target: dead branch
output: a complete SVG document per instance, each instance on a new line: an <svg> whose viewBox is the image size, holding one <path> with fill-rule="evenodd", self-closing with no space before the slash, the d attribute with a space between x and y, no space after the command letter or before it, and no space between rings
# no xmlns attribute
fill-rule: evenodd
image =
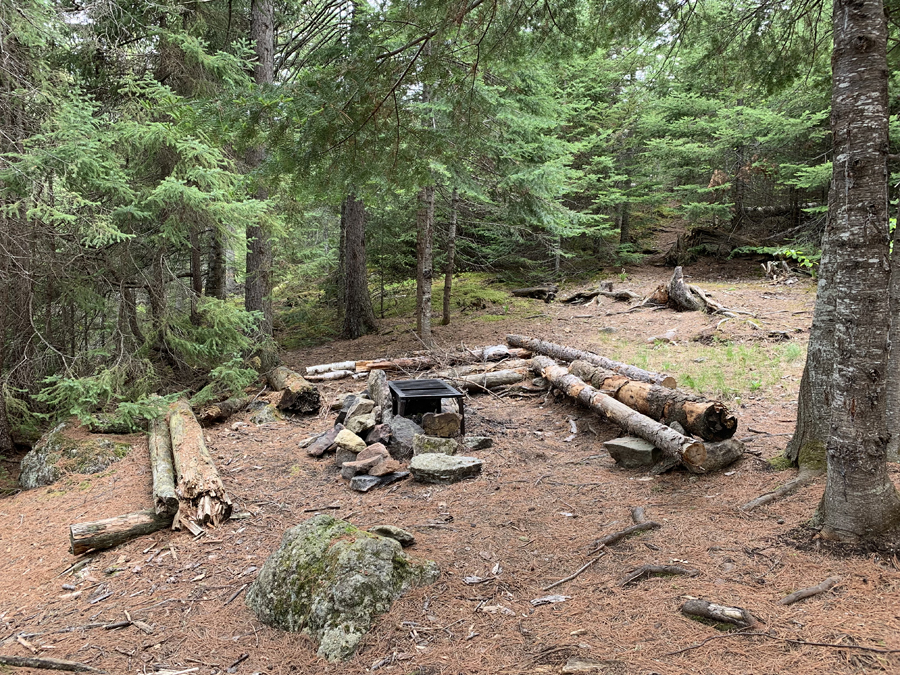
<svg viewBox="0 0 900 675"><path fill-rule="evenodd" d="M5 656L0 654L0 665L14 667L77 672L102 673L106 672L81 663L61 659Z"/></svg>
<svg viewBox="0 0 900 675"><path fill-rule="evenodd" d="M589 555L601 549L612 545L632 534L655 529L659 529L661 525L654 521L646 521L627 527L620 531L606 535L598 539L591 543L592 550Z"/></svg>
<svg viewBox="0 0 900 675"><path fill-rule="evenodd" d="M689 616L708 619L717 622L735 625L741 628L750 628L758 626L760 621L747 610L743 608L723 606L700 599L689 599L682 605L681 612Z"/></svg>
<svg viewBox="0 0 900 675"><path fill-rule="evenodd" d="M810 482L814 478L822 474L821 470L813 470L802 468L796 477L772 492L767 493L756 498L740 507L740 511L747 512L752 511L760 506L764 505L791 494L801 487Z"/></svg>
<svg viewBox="0 0 900 675"><path fill-rule="evenodd" d="M580 568L577 571L570 575L541 589L543 591L547 591L569 581L574 579L595 563L607 553L603 552L595 558L591 560Z"/></svg>
<svg viewBox="0 0 900 675"><path fill-rule="evenodd" d="M643 565L631 571L620 581L619 585L624 587L629 584L655 576L672 576L681 575L693 577L698 575L700 571L673 565L655 565L650 564Z"/></svg>
<svg viewBox="0 0 900 675"><path fill-rule="evenodd" d="M783 598L779 602L780 605L790 605L802 600L828 591L842 580L840 577L830 577L817 585L796 591Z"/></svg>

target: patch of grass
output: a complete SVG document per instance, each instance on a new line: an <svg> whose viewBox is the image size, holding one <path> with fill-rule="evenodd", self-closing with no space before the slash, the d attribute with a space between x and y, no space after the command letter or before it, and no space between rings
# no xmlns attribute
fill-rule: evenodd
<svg viewBox="0 0 900 675"><path fill-rule="evenodd" d="M788 458L783 455L779 455L768 460L768 464L775 470L779 471L783 471L791 469L794 465Z"/></svg>

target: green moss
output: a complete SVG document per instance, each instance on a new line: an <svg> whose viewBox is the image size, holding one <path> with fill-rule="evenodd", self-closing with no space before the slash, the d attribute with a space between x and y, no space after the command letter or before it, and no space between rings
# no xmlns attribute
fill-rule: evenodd
<svg viewBox="0 0 900 675"><path fill-rule="evenodd" d="M809 441L801 446L798 455L798 464L801 468L818 471L824 471L826 467L826 444L822 441Z"/></svg>
<svg viewBox="0 0 900 675"><path fill-rule="evenodd" d="M780 456L772 458L768 460L769 465L774 469L780 471L791 469L793 466L793 462L787 457L781 454Z"/></svg>

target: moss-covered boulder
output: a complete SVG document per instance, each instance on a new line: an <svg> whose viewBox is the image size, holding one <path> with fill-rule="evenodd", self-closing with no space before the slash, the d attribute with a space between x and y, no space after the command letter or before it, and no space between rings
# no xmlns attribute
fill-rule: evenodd
<svg viewBox="0 0 900 675"><path fill-rule="evenodd" d="M70 424L62 423L42 436L30 452L26 454L21 463L20 485L24 490L54 483L65 473L93 474L103 471L113 463L126 456L132 447L127 443L114 441L106 438L73 438L70 434L72 429Z"/></svg>
<svg viewBox="0 0 900 675"><path fill-rule="evenodd" d="M346 659L354 654L358 644L376 617L389 609L394 599L412 587L432 583L440 574L434 563L415 564L408 559L396 540L360 530L349 523L326 515L318 515L286 531L279 548L267 559L258 577L249 588L245 601L263 623L287 631L304 633L320 643L318 655L331 661Z"/></svg>

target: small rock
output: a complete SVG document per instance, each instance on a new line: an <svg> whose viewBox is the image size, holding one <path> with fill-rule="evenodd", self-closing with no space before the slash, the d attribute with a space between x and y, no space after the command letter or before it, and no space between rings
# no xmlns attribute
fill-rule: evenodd
<svg viewBox="0 0 900 675"><path fill-rule="evenodd" d="M276 422L283 420L283 416L274 404L269 404L262 407L253 414L250 419L251 422L256 425L261 425Z"/></svg>
<svg viewBox="0 0 900 675"><path fill-rule="evenodd" d="M622 437L605 442L604 445L615 462L625 468L634 468L652 466L658 462L663 456L661 452L646 440L634 437Z"/></svg>
<svg viewBox="0 0 900 675"><path fill-rule="evenodd" d="M378 424L370 431L365 438L366 444L374 444L379 443L387 446L391 440L391 426L388 424Z"/></svg>
<svg viewBox="0 0 900 675"><path fill-rule="evenodd" d="M347 394L344 398L336 420L337 423L343 423L347 417L349 410L358 402L360 397L355 394Z"/></svg>
<svg viewBox="0 0 900 675"><path fill-rule="evenodd" d="M460 413L445 412L440 413L427 413L423 415L422 422L422 427L427 435L445 438L451 438L459 435L461 424L461 417Z"/></svg>
<svg viewBox="0 0 900 675"><path fill-rule="evenodd" d="M385 476L385 475L397 472L403 467L398 461L388 457L380 460L376 465L369 469L368 474L372 476Z"/></svg>
<svg viewBox="0 0 900 675"><path fill-rule="evenodd" d="M393 473L385 475L380 477L380 484L383 486L387 486L409 477L411 475L409 471L398 471Z"/></svg>
<svg viewBox="0 0 900 675"><path fill-rule="evenodd" d="M436 437L422 434L416 434L414 437L413 450L413 456L430 453L441 453L447 455L454 455L458 447L458 443L456 439Z"/></svg>
<svg viewBox="0 0 900 675"><path fill-rule="evenodd" d="M669 424L669 427L683 435L686 433L684 428L679 422L674 421Z"/></svg>
<svg viewBox="0 0 900 675"><path fill-rule="evenodd" d="M351 478L349 486L353 490L365 493L377 486L381 484L381 478L367 475L362 475Z"/></svg>
<svg viewBox="0 0 900 675"><path fill-rule="evenodd" d="M314 457L320 457L331 448L333 451L334 442L340 431L344 429L343 424L338 424L333 428L325 432L312 442L307 449L307 455Z"/></svg>
<svg viewBox="0 0 900 675"><path fill-rule="evenodd" d="M360 415L348 416L345 422L345 427L349 430L358 435L363 435L376 426L376 418L373 412Z"/></svg>
<svg viewBox="0 0 900 675"><path fill-rule="evenodd" d="M468 451L475 451L487 449L493 447L493 438L482 436L469 436L464 439L464 445Z"/></svg>
<svg viewBox="0 0 900 675"><path fill-rule="evenodd" d="M537 377L532 380L531 384L535 387L541 388L545 388L549 386L549 382L545 378L541 377Z"/></svg>
<svg viewBox="0 0 900 675"><path fill-rule="evenodd" d="M334 444L337 449L344 449L352 452L356 455L367 447L365 442L356 434L345 428L339 431L334 440Z"/></svg>
<svg viewBox="0 0 900 675"><path fill-rule="evenodd" d="M396 416L390 421L391 433L391 441L388 447L392 457L401 461L409 460L413 455L413 448L414 438L416 434L424 434L424 430L416 423L404 417Z"/></svg>
<svg viewBox="0 0 900 675"><path fill-rule="evenodd" d="M415 544L415 539L413 534L401 528L390 525L379 525L369 528L369 532L398 541L404 548Z"/></svg>
<svg viewBox="0 0 900 675"><path fill-rule="evenodd" d="M348 409L346 417L348 419L358 416L365 415L372 413L376 405L373 400L366 398L358 397L354 404Z"/></svg>
<svg viewBox="0 0 900 675"><path fill-rule="evenodd" d="M454 456L438 453L426 453L414 457L410 463L409 468L415 480L428 483L453 483L477 475L481 472L483 464L482 460L472 457Z"/></svg>
<svg viewBox="0 0 900 675"><path fill-rule="evenodd" d="M373 457L378 457L385 459L390 457L389 453L386 447L380 443L376 443L368 446L357 454L357 460L366 460Z"/></svg>
<svg viewBox="0 0 900 675"><path fill-rule="evenodd" d="M369 471L384 460L379 456L373 456L366 459L344 462L341 469L341 475L345 480L349 480L358 475L367 474Z"/></svg>

